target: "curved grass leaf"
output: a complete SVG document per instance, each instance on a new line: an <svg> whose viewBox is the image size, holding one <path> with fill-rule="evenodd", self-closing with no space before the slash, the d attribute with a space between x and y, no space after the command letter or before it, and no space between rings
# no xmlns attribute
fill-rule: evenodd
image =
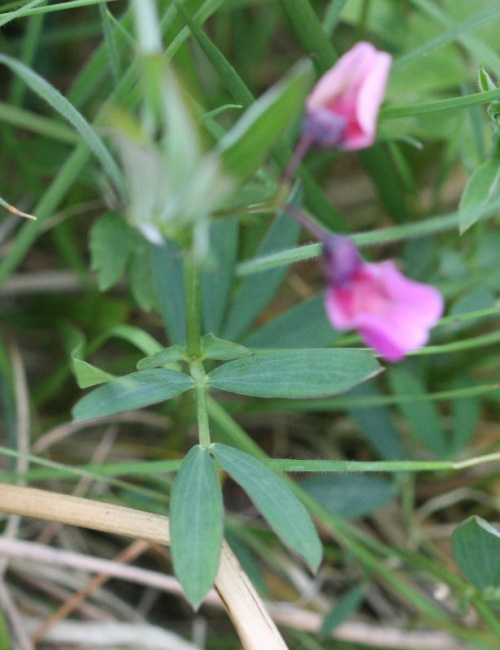
<svg viewBox="0 0 500 650"><path fill-rule="evenodd" d="M302 349L298 350L284 350L260 351L254 355L226 363L208 374L208 380L211 386L227 391L256 397L307 398L326 396L344 392L356 385L378 374L382 369L370 352L354 349Z"/></svg>
<svg viewBox="0 0 500 650"><path fill-rule="evenodd" d="M82 138L100 161L104 169L122 196L125 194L122 174L106 146L82 115L58 90L48 83L45 79L23 64L10 56L0 54L0 62L6 66L23 80L29 88L45 101L55 110L59 113L78 131Z"/></svg>
<svg viewBox="0 0 500 650"><path fill-rule="evenodd" d="M212 449L215 457L232 478L242 487L269 524L285 543L303 557L313 571L317 569L322 559L322 546L312 521L305 507L285 481L271 470L258 459L232 447L220 444L213 444Z"/></svg>
<svg viewBox="0 0 500 650"><path fill-rule="evenodd" d="M213 584L218 566L223 533L223 511L222 496L213 460L208 450L195 445L184 458L172 489L170 513L171 539L174 570L185 592L186 597L196 609Z"/></svg>
<svg viewBox="0 0 500 650"><path fill-rule="evenodd" d="M112 381L100 387L84 397L73 407L73 416L76 421L83 421L141 408L167 400L191 388L194 384L191 378L183 373L166 369L154 369L135 372Z"/></svg>

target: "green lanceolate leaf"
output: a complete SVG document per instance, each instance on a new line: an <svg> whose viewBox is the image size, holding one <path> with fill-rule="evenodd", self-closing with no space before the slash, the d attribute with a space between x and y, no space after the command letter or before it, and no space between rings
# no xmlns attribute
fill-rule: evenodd
<svg viewBox="0 0 500 650"><path fill-rule="evenodd" d="M75 329L71 329L66 334L71 349L70 353L72 370L79 388L87 388L116 379L115 376L87 362L83 359L85 346L85 338L82 333Z"/></svg>
<svg viewBox="0 0 500 650"><path fill-rule="evenodd" d="M242 487L269 524L285 543L303 557L312 570L316 570L321 562L322 554L322 546L312 521L305 507L284 480L267 467L259 460L241 451L222 444L213 444L212 449L215 457L232 478Z"/></svg>
<svg viewBox="0 0 500 650"><path fill-rule="evenodd" d="M500 178L500 160L493 158L482 163L474 172L469 180L462 196L459 208L459 226L461 234L474 224L483 214L491 199L498 195L500 188L499 184Z"/></svg>
<svg viewBox="0 0 500 650"><path fill-rule="evenodd" d="M191 378L183 373L166 369L155 369L135 372L112 381L88 394L79 401L72 410L75 421L84 421L140 408L165 401L191 388L194 384Z"/></svg>
<svg viewBox="0 0 500 650"><path fill-rule="evenodd" d="M73 370L77 383L80 388L87 388L114 380L117 377L83 360L72 354L72 362Z"/></svg>
<svg viewBox="0 0 500 650"><path fill-rule="evenodd" d="M224 168L241 181L247 180L263 163L271 148L276 142L284 130L298 114L303 106L304 99L310 82L310 66L306 63L302 63L294 68L285 78L270 89L249 108L237 123L219 142L218 151L221 157Z"/></svg>
<svg viewBox="0 0 500 650"><path fill-rule="evenodd" d="M202 349L204 358L223 361L236 359L252 355L254 352L248 348L230 341L224 340L216 337L212 334L207 334L202 337Z"/></svg>
<svg viewBox="0 0 500 650"><path fill-rule="evenodd" d="M186 353L185 346L181 345L175 345L164 349L154 354L140 360L137 364L138 370L144 370L154 368L158 368L181 360L186 359Z"/></svg>
<svg viewBox="0 0 500 650"><path fill-rule="evenodd" d="M326 396L341 393L379 373L382 369L370 352L352 349L301 349L289 350L258 351L255 355L226 363L208 374L208 380L211 386L231 392L258 397L307 398Z"/></svg>
<svg viewBox="0 0 500 650"><path fill-rule="evenodd" d="M218 566L223 532L223 508L221 491L212 457L208 451L197 445L189 451L183 461L172 490L170 512L171 540L174 570L185 592L186 597L196 609L213 584Z"/></svg>
<svg viewBox="0 0 500 650"><path fill-rule="evenodd" d="M500 599L500 532L480 517L475 516L468 519L458 526L452 536L452 548L455 559L463 575L480 591L496 592Z"/></svg>

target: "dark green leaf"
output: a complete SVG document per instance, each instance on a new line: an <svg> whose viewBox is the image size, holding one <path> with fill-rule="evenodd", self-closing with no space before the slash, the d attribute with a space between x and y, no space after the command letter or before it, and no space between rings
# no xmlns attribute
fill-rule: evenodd
<svg viewBox="0 0 500 650"><path fill-rule="evenodd" d="M101 218L93 225L90 235L90 248L92 260L92 269L97 272L98 287L101 291L105 291L114 285L123 274L131 256L136 240L136 235L122 217L116 213L108 213Z"/></svg>
<svg viewBox="0 0 500 650"><path fill-rule="evenodd" d="M104 385L82 398L73 409L73 416L76 421L83 421L141 408L167 400L191 388L194 384L191 378L183 373L166 369L156 369L140 371L121 377Z"/></svg>
<svg viewBox="0 0 500 650"><path fill-rule="evenodd" d="M500 532L494 528L486 521L479 517L475 516L468 519L458 526L452 536L452 548L455 559L462 573L476 588L482 591L500 589Z"/></svg>
<svg viewBox="0 0 500 650"><path fill-rule="evenodd" d="M151 252L151 246L137 231L133 231L137 241L133 253L129 268L129 282L131 292L136 302L140 308L146 311L150 310L158 305L158 299L156 291L155 284L152 280L154 276L153 263Z"/></svg>
<svg viewBox="0 0 500 650"><path fill-rule="evenodd" d="M438 410L433 402L417 399L413 402L404 400L398 404L399 409L407 419L415 437L439 458L445 457L450 449L441 421ZM389 379L394 395L408 397L414 396L418 398L427 394L425 388L417 377L408 370L398 367L392 366L389 371Z"/></svg>
<svg viewBox="0 0 500 650"><path fill-rule="evenodd" d="M326 316L324 305L324 298L322 294L304 301L281 314L273 320L252 333L244 342L250 347L257 348L291 348L320 347L326 346L334 342L341 335L333 329Z"/></svg>
<svg viewBox="0 0 500 650"><path fill-rule="evenodd" d="M197 608L213 584L218 567L223 534L223 507L221 491L212 457L208 451L196 445L189 452L184 459L173 486L171 497L170 515L171 539L174 570L184 590L186 597L195 609Z"/></svg>
<svg viewBox="0 0 500 650"><path fill-rule="evenodd" d="M165 327L172 343L184 343L185 336L184 278L183 274L182 253L178 245L171 240L166 240L162 246L150 246L152 257L154 280L158 303Z"/></svg>
<svg viewBox="0 0 500 650"><path fill-rule="evenodd" d="M208 376L210 386L231 392L258 397L306 398L326 396L341 393L379 373L382 369L370 352L353 349L304 349L296 350L260 351L253 356L229 362L212 371Z"/></svg>
<svg viewBox="0 0 500 650"><path fill-rule="evenodd" d="M274 296L287 272L286 267L282 267L245 277L238 289L233 304L223 331L223 337L232 340L237 340L245 331L256 317ZM299 224L283 213L273 223L257 252L257 257L286 249L296 244L300 231Z"/></svg>
<svg viewBox="0 0 500 650"><path fill-rule="evenodd" d="M284 480L267 467L259 460L241 451L222 444L213 444L212 448L216 458L222 466L228 473L245 491L269 524L285 543L303 557L312 570L317 570L322 558L322 546L312 521L305 507Z"/></svg>
<svg viewBox="0 0 500 650"><path fill-rule="evenodd" d="M225 219L212 224L210 236L210 256L202 271L201 285L202 293L202 317L205 331L217 335L221 333L230 298L233 282L234 269L238 247L238 223L236 219Z"/></svg>
<svg viewBox="0 0 500 650"><path fill-rule="evenodd" d="M87 145L99 160L111 180L122 197L126 194L124 187L123 176L114 159L99 135L74 106L55 88L30 68L13 58L4 54L0 54L0 63L6 66L13 72L35 93L63 116L78 132Z"/></svg>

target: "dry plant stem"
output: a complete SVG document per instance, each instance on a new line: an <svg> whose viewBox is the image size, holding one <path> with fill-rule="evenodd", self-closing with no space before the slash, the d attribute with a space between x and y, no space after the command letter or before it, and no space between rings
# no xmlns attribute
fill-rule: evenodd
<svg viewBox="0 0 500 650"><path fill-rule="evenodd" d="M166 545L170 545L169 519L165 517L116 505L102 503L76 497L52 493L41 490L3 484L0 489L0 512L48 520ZM228 545L224 543L222 548L220 564L215 583L215 587L219 594L246 650L286 650L287 647L259 597Z"/></svg>

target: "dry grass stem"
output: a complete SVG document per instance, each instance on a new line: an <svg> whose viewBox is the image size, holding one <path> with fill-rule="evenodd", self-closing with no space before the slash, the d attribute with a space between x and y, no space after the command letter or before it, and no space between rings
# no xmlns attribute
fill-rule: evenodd
<svg viewBox="0 0 500 650"><path fill-rule="evenodd" d="M42 519L77 526L165 545L170 545L169 521L167 517L123 507L60 494L55 494L41 490L4 484L0 493L0 511L11 514ZM246 650L286 650L286 645L260 598L228 545L224 542L215 586Z"/></svg>

